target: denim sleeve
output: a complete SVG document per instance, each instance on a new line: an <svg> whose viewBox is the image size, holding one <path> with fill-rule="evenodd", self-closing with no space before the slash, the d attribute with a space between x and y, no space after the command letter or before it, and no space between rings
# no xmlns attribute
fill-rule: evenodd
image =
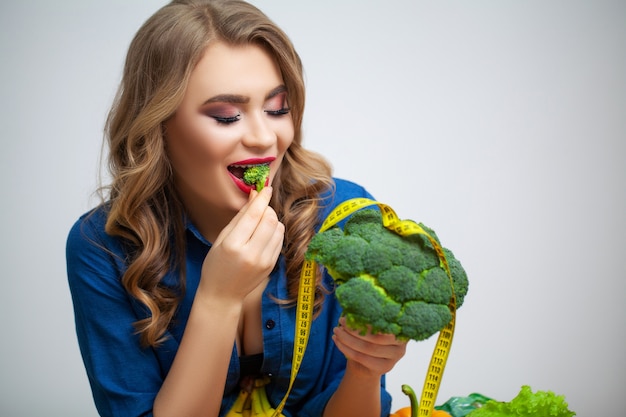
<svg viewBox="0 0 626 417"><path fill-rule="evenodd" d="M153 401L163 380L154 350L140 348L133 324L138 318L130 300L119 280L122 272L123 251L116 242L103 232L103 215L96 214L81 218L70 231L66 247L67 275L74 308L75 324L80 349L97 409L101 416L151 416Z"/></svg>

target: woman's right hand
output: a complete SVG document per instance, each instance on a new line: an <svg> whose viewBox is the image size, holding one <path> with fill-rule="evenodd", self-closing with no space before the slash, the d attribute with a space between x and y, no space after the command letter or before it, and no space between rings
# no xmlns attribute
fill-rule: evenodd
<svg viewBox="0 0 626 417"><path fill-rule="evenodd" d="M248 201L217 237L205 259L202 268L202 276L198 293L230 299L234 302L241 302L245 296L260 285L263 280L267 279L276 263L282 247L284 235L284 225L279 221L275 212L269 205L272 194L272 187L266 187L259 193L252 191Z"/></svg>

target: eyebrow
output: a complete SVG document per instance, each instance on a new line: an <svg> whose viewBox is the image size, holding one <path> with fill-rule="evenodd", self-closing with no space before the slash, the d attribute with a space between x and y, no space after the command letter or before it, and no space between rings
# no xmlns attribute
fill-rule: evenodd
<svg viewBox="0 0 626 417"><path fill-rule="evenodd" d="M246 96L241 95L229 94L221 94L206 100L203 104L215 103L216 102L238 104L245 104L249 102L250 98ZM265 101L287 91L286 85L281 85L271 90L266 96Z"/></svg>
<svg viewBox="0 0 626 417"><path fill-rule="evenodd" d="M280 94L288 92L287 91L287 87L284 85L280 85L272 90L266 95L265 99L267 100L272 98Z"/></svg>

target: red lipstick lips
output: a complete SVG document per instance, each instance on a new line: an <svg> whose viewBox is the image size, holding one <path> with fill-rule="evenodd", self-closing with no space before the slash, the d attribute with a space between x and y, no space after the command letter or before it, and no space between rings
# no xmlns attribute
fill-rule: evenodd
<svg viewBox="0 0 626 417"><path fill-rule="evenodd" d="M243 178L243 173L248 167L257 165L268 164L268 165L276 159L275 157L268 157L264 158L251 158L236 162L232 164L227 167L232 180L239 189L244 193L248 194L254 189L256 189L255 185L248 185L244 183ZM265 185L266 187L269 183L269 176Z"/></svg>

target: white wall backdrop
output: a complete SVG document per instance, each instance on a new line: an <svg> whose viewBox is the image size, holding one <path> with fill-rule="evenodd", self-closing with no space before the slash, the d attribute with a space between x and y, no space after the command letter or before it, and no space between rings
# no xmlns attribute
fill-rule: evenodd
<svg viewBox="0 0 626 417"><path fill-rule="evenodd" d="M463 261L471 280L470 292L459 312L455 339L437 402L476 391L503 400L512 399L523 384L563 394L579 416L624 414L621 398L626 383L624 344L626 333L626 264L624 260L626 217L626 2L618 0L434 1L318 1L256 0L257 4L289 33L301 53L307 73L308 101L305 125L307 146L325 154L335 166L336 174L367 185L380 201L390 204L401 215L433 226L442 240ZM30 0L0 3L0 120L2 128L0 157L2 298L0 312L3 321L0 348L0 416L43 416L96 416L75 338L71 303L65 276L64 244L67 232L77 217L93 205L104 119L119 79L126 46L142 22L166 1ZM403 382L421 390L434 339L410 344L409 353L387 379L397 408L409 403L399 389Z"/></svg>

